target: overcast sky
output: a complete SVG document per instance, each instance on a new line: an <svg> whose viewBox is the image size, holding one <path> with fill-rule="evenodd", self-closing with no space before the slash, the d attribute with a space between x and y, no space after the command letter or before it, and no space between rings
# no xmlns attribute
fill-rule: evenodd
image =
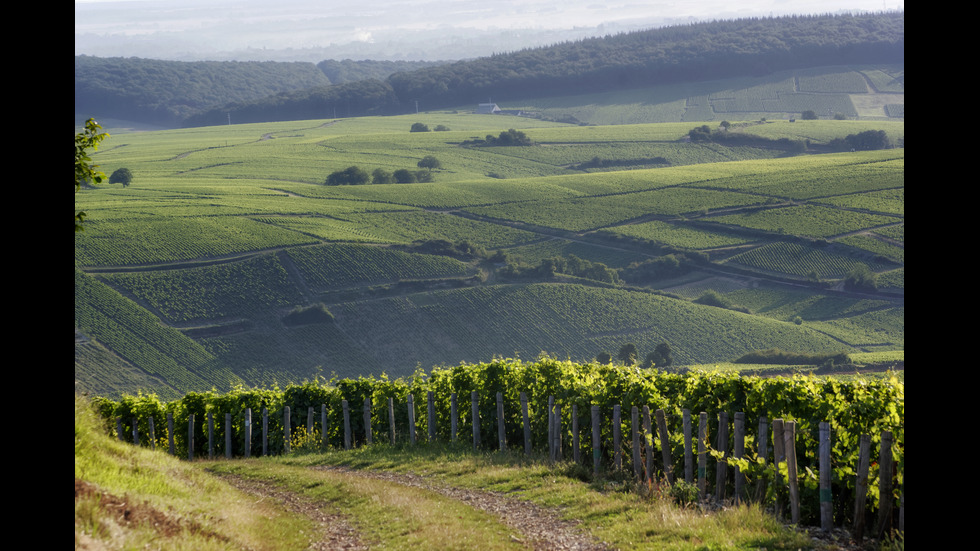
<svg viewBox="0 0 980 551"><path fill-rule="evenodd" d="M903 0L746 0L738 2L719 0L644 1L640 0L496 0L492 2L469 0L239 0L75 0L75 54L173 59L317 61L324 59L460 59L586 37L703 20L794 14L814 14L905 9Z"/></svg>

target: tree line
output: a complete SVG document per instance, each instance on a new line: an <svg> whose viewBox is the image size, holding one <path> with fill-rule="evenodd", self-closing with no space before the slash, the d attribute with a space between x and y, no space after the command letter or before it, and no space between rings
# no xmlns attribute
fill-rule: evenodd
<svg viewBox="0 0 980 551"><path fill-rule="evenodd" d="M763 75L776 71L825 65L904 62L904 12L856 15L797 16L707 22L587 39L453 63L383 74L397 64L366 70L366 64L321 62L322 72L311 64L235 64L231 62L158 62L154 60L76 57L76 112L83 103L87 112L111 109L117 104L129 119L141 120L143 109L154 118L169 118L190 126L226 123L229 113L233 122L256 122L403 113L418 103L428 109L475 103L489 96L502 100L582 93L710 79ZM323 71L333 71L340 83L329 80ZM358 76L369 76L361 80L345 80ZM303 85L304 79L317 80Z"/></svg>

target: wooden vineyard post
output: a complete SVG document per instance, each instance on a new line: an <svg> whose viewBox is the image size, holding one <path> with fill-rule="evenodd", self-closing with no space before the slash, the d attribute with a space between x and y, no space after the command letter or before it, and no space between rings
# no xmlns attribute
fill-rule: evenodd
<svg viewBox="0 0 980 551"><path fill-rule="evenodd" d="M557 403L555 405L554 430L554 438L555 460L559 461L563 458L562 442L561 405Z"/></svg>
<svg viewBox="0 0 980 551"><path fill-rule="evenodd" d="M190 413L188 420L188 460L194 460L194 414Z"/></svg>
<svg viewBox="0 0 980 551"><path fill-rule="evenodd" d="M227 459L232 459L232 442L233 432L232 421L232 417L231 413L225 413L225 454Z"/></svg>
<svg viewBox="0 0 980 551"><path fill-rule="evenodd" d="M268 409L263 407L262 416L263 414L262 427L262 456L268 456Z"/></svg>
<svg viewBox="0 0 980 551"><path fill-rule="evenodd" d="M290 453L291 441L291 423L290 406L284 406L283 422L284 432L284 449L286 454Z"/></svg>
<svg viewBox="0 0 980 551"><path fill-rule="evenodd" d="M139 446L140 444L138 430L138 420L135 416L132 420L132 441L134 445Z"/></svg>
<svg viewBox="0 0 980 551"><path fill-rule="evenodd" d="M345 399L341 401L343 421L344 439L344 449L347 450L351 449L351 431L349 405L347 399Z"/></svg>
<svg viewBox="0 0 980 551"><path fill-rule="evenodd" d="M764 415L759 418L758 441L758 457L761 461L761 465L765 467L768 461L768 421ZM756 490L756 501L760 502L764 499L766 488L765 477L759 477Z"/></svg>
<svg viewBox="0 0 980 551"><path fill-rule="evenodd" d="M409 429L409 443L414 446L416 443L416 424L415 413L414 396L410 392L407 397L407 406Z"/></svg>
<svg viewBox="0 0 980 551"><path fill-rule="evenodd" d="M149 437L149 441L151 450L155 450L155 430L153 417L149 415L148 419Z"/></svg>
<svg viewBox="0 0 980 551"><path fill-rule="evenodd" d="M672 456L670 446L664 410L658 409L656 412L656 416L664 466L665 475L669 484L673 484L674 479L673 474Z"/></svg>
<svg viewBox="0 0 980 551"><path fill-rule="evenodd" d="M641 465L640 440L639 413L639 408L634 405L631 409L631 429L632 451L632 459L634 475L638 481L643 479L643 469Z"/></svg>
<svg viewBox="0 0 980 551"><path fill-rule="evenodd" d="M214 431L213 412L208 411L207 415L208 431L208 455L209 459L213 459L214 453L214 448L213 429Z"/></svg>
<svg viewBox="0 0 980 551"><path fill-rule="evenodd" d="M783 518L783 497L786 489L780 471L780 464L786 461L784 431L784 426L783 419L778 418L773 420L773 435L774 461L778 483L775 488L775 509L777 518Z"/></svg>
<svg viewBox="0 0 980 551"><path fill-rule="evenodd" d="M123 429L122 424L122 420L121 416L116 416L116 431L118 439L122 442L125 442L125 438Z"/></svg>
<svg viewBox="0 0 980 551"><path fill-rule="evenodd" d="M371 410L372 406L372 402L370 397L365 397L363 405L363 421L365 433L365 444L370 446L373 442L372 421L372 414Z"/></svg>
<svg viewBox="0 0 980 551"><path fill-rule="evenodd" d="M893 473L892 440L892 431L883 431L881 437L881 446L879 454L879 508L877 533L879 539L887 535L891 528L893 501L892 483Z"/></svg>
<svg viewBox="0 0 980 551"><path fill-rule="evenodd" d="M329 443L328 436L328 426L327 407L325 403L321 403L321 446L323 449L327 449Z"/></svg>
<svg viewBox="0 0 980 551"><path fill-rule="evenodd" d="M394 402L393 397L389 397L388 400L389 433L390 443L392 446L395 445L396 439L395 423Z"/></svg>
<svg viewBox="0 0 980 551"><path fill-rule="evenodd" d="M733 457L740 460L744 455L745 425L744 412L736 412L734 418L734 444ZM735 503L740 503L743 497L745 477L740 468L736 466L735 473L735 496L734 494Z"/></svg>
<svg viewBox="0 0 980 551"><path fill-rule="evenodd" d="M784 448L786 456L788 476L791 517L791 524L799 524L799 518L800 514L799 505L799 494L797 468L795 441L795 421L787 421L783 423Z"/></svg>
<svg viewBox="0 0 980 551"><path fill-rule="evenodd" d="M172 412L168 412L167 415L168 441L168 450L170 455L175 456L174 420Z"/></svg>
<svg viewBox="0 0 980 551"><path fill-rule="evenodd" d="M434 401L434 391L427 391L427 416L428 438L428 442L434 442L436 434L435 406Z"/></svg>
<svg viewBox="0 0 980 551"><path fill-rule="evenodd" d="M308 406L307 418L306 431L306 438L311 439L313 434L314 422L314 409L312 406Z"/></svg>
<svg viewBox="0 0 980 551"><path fill-rule="evenodd" d="M600 441L600 407L594 404L591 408L592 447L593 463L593 475L598 476L600 465L601 454Z"/></svg>
<svg viewBox="0 0 980 551"><path fill-rule="evenodd" d="M643 446L646 453L645 480L659 488L659 482L656 476L654 466L654 456L656 452L654 444L654 435L649 405L644 405L642 410L643 414Z"/></svg>
<svg viewBox="0 0 980 551"><path fill-rule="evenodd" d="M458 420L457 399L457 395L455 392L450 395L450 411L451 433L451 442L457 442Z"/></svg>
<svg viewBox="0 0 980 551"><path fill-rule="evenodd" d="M531 454L531 429L529 419L528 404L526 392L520 392L520 398L522 413L525 455L528 456Z"/></svg>
<svg viewBox="0 0 980 551"><path fill-rule="evenodd" d="M472 391L471 396L472 421L473 429L473 441L474 451L478 450L481 438L480 437L479 399L478 393L476 391Z"/></svg>
<svg viewBox="0 0 980 551"><path fill-rule="evenodd" d="M246 408L245 412L244 427L244 457L249 458L251 453L251 447L252 443L251 438L251 433L252 417L251 408Z"/></svg>
<svg viewBox="0 0 980 551"><path fill-rule="evenodd" d="M579 427L578 408L577 404L572 404L572 417L571 421L572 423L573 455L573 461L576 465L580 463L580 442Z"/></svg>
<svg viewBox="0 0 980 551"><path fill-rule="evenodd" d="M870 455L871 437L867 434L862 434L859 443L859 463L856 475L855 494L855 505L853 535L858 542L862 541L865 527L865 511L868 488L868 482L870 462Z"/></svg>
<svg viewBox="0 0 980 551"><path fill-rule="evenodd" d="M821 525L821 530L828 531L833 528L833 509L831 483L831 433L829 421L819 422L819 440L818 444L819 466L819 502Z"/></svg>
<svg viewBox="0 0 980 551"><path fill-rule="evenodd" d="M683 409L682 413L684 448L685 474L685 483L694 484L694 466L692 444L692 426L691 413L689 409Z"/></svg>
<svg viewBox="0 0 980 551"><path fill-rule="evenodd" d="M707 412L699 412L699 419L698 444L698 487L699 495L701 500L706 500L707 496L706 489L707 451L706 447L708 435L707 416Z"/></svg>
<svg viewBox="0 0 980 551"><path fill-rule="evenodd" d="M497 420L498 430L498 449L503 452L506 448L506 434L504 416L503 398L501 392L496 392L496 399Z"/></svg>
<svg viewBox="0 0 980 551"><path fill-rule="evenodd" d="M613 435L614 457L614 468L617 472L622 469L622 453L621 430L621 405L618 404L613 406Z"/></svg>
<svg viewBox="0 0 980 551"><path fill-rule="evenodd" d="M716 497L716 501L721 502L725 499L726 495L727 473L727 461L728 453L727 449L728 437L728 416L727 412L719 412L719 421L718 436L716 444L716 450L722 452L723 457L716 462L716 486L715 491Z"/></svg>
<svg viewBox="0 0 980 551"><path fill-rule="evenodd" d="M554 443L554 435L555 431L554 426L554 397L549 395L548 404L548 423L547 440L549 455L549 460L554 461L556 457Z"/></svg>

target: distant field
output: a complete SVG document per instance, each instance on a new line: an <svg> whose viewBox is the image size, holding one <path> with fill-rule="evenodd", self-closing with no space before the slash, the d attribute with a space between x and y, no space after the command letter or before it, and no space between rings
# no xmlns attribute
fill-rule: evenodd
<svg viewBox="0 0 980 551"><path fill-rule="evenodd" d="M901 350L904 346L904 303L894 296L870 304L824 293L860 263L879 273L879 287L896 294L904 291L904 150L790 156L765 148L686 143L690 123L578 126L522 118L450 113L250 125L114 135L95 157L105 171L128 167L135 177L131 186L103 185L76 194L76 209L88 212L85 232L76 234L76 379L92 392L113 393L145 387L170 395L238 383L260 385L302 380L320 373L409 375L415 368L508 356L535 357L541 352L583 361L633 342L643 355L665 341L683 363L728 361L752 349L777 347L803 352ZM631 286L595 283L587 274L534 274L515 280L499 277L505 259L533 267L548 259L573 256L620 271L672 251L710 251L710 258L689 253L677 274ZM821 121L801 123L779 122L738 126L739 131L820 142L865 129L884 128L891 136L904 137L903 122ZM428 154L442 161L431 183L346 186L323 186L329 173L356 164L366 171L412 169ZM488 255L466 259L409 252L398 247L425 240L465 241ZM518 128L540 145L525 147L460 146L462 141L494 134ZM293 308L321 303L334 315L333 320L298 326L283 322ZM750 313L690 303L707 290L716 290ZM768 279L799 282L799 294L782 298ZM830 73L814 76L808 87L849 87ZM410 133L413 122L449 125L450 132ZM749 88L777 93L785 84L759 81ZM703 91L706 102L723 101L728 89ZM487 257L498 249L505 255L492 262ZM671 297L655 293L669 283L670 287Z"/></svg>

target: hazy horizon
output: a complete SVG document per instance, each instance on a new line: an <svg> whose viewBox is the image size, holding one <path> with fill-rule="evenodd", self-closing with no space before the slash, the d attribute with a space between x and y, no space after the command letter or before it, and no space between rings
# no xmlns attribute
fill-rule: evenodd
<svg viewBox="0 0 980 551"><path fill-rule="evenodd" d="M75 54L108 57L138 57L175 60L304 61L315 62L327 59L429 60L463 59L609 34L716 19L876 11L904 9L904 4L864 0L773 1L753 0L735 5L717 0L646 4L628 2L599 4L591 0L501 0L493 5L472 0L377 0L368 5L348 0L333 1L329 6L310 0L286 0L272 4L255 0L162 1L158 0L75 0Z"/></svg>

